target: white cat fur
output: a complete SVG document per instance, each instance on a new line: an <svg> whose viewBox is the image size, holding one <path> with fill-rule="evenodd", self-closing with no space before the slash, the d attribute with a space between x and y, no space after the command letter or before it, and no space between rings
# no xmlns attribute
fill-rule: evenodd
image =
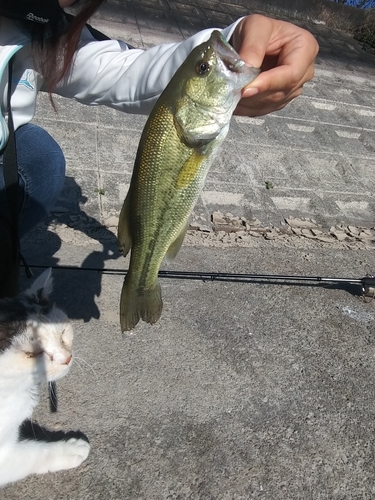
<svg viewBox="0 0 375 500"><path fill-rule="evenodd" d="M0 353L0 486L19 480L31 474L39 474L77 467L87 458L90 448L89 443L83 439L75 438L53 442L31 440L19 440L19 428L23 421L31 418L32 413L38 402L40 384L57 380L67 374L72 363L72 350L73 331L66 315L54 305L46 314L31 314L21 327L23 331L12 338L11 345ZM24 295L41 301L47 300L52 288L51 270L46 270Z"/></svg>

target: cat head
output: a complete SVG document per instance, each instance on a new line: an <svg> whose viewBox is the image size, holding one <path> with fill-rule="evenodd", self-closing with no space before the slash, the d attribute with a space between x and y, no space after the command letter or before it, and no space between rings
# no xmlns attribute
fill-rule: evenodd
<svg viewBox="0 0 375 500"><path fill-rule="evenodd" d="M49 297L52 291L53 282L50 268L37 278L29 289L15 297L0 300L0 359L2 359L2 370L10 370L14 373L19 372L37 373L41 380L56 380L64 376L69 370L72 360L72 352L73 330L65 313L50 302Z"/></svg>

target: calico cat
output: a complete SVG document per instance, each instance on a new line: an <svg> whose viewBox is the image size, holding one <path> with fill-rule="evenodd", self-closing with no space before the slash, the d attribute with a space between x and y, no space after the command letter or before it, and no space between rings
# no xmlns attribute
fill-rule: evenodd
<svg viewBox="0 0 375 500"><path fill-rule="evenodd" d="M72 364L72 349L73 331L66 315L59 308L49 303L49 296L52 290L51 270L49 269L37 278L29 290L15 297L0 300L0 486L19 480L31 474L39 474L77 467L87 458L90 448L87 438L80 432L55 432L49 431L30 421L32 413L38 402L40 384L57 380L67 374Z"/></svg>

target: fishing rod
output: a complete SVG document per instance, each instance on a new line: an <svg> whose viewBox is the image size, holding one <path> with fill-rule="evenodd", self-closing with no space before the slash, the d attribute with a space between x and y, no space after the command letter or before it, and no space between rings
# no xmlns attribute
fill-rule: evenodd
<svg viewBox="0 0 375 500"><path fill-rule="evenodd" d="M356 285L361 287L361 296L375 298L375 275L367 275L362 278L341 278L331 277L309 276L278 275L266 274L225 273L213 272L200 272L186 271L162 270L157 274L161 278L208 281L220 281L246 283L278 284L278 282L283 282L280 284L297 284L301 283L310 284L314 283L336 285ZM129 270L119 269L103 269L91 267L66 266L62 265L57 266L35 265L28 265L29 268L49 268L65 270L82 271L95 272L112 275L126 275Z"/></svg>

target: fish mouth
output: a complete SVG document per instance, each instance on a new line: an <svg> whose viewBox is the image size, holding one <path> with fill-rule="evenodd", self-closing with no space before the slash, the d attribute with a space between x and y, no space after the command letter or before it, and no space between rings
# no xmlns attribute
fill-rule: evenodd
<svg viewBox="0 0 375 500"><path fill-rule="evenodd" d="M222 35L219 31L215 30L212 34L212 46L217 55L221 71L227 75L230 74L232 78L236 75L242 81L246 79L246 83L248 83L254 79L260 73L260 69L248 65L244 62L236 51Z"/></svg>

